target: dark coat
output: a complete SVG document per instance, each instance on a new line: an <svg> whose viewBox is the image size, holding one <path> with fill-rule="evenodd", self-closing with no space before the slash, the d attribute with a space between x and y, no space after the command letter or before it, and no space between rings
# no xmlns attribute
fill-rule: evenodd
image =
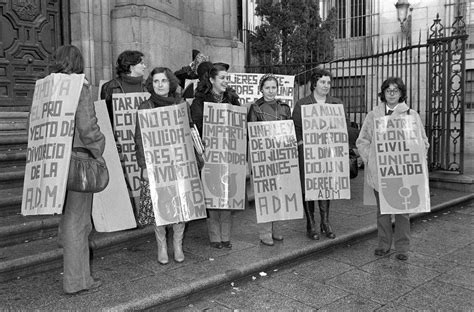
<svg viewBox="0 0 474 312"><path fill-rule="evenodd" d="M265 103L263 96L250 106L247 119L249 122L260 121L286 120L291 119L291 111L290 107L286 104L281 102L280 100L276 100L277 104L277 111L273 112L275 116L269 116L264 114L260 107L261 105ZM273 117L278 116L277 119Z"/></svg>
<svg viewBox="0 0 474 312"><path fill-rule="evenodd" d="M191 106L191 116L194 123L197 127L200 135L202 137L203 122L203 118L204 102L215 102L215 100L211 93L202 94L198 92L195 97ZM236 94L234 90L230 88L224 92L223 101L220 103L227 104L225 103L240 106L239 98L237 94Z"/></svg>

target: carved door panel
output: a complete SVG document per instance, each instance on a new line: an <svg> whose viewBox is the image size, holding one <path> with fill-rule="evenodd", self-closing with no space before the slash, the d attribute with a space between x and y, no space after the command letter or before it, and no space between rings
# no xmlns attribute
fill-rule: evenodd
<svg viewBox="0 0 474 312"><path fill-rule="evenodd" d="M49 66L52 52L59 46L70 42L69 35L69 0L0 0L0 111L28 111L30 107L36 80L45 76L49 73Z"/></svg>

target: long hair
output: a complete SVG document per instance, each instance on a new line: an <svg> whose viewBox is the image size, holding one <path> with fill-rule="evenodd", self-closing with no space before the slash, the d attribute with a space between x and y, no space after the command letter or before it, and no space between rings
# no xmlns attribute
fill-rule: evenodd
<svg viewBox="0 0 474 312"><path fill-rule="evenodd" d="M395 77L389 77L382 83L381 87L381 91L378 95L380 99L383 103L386 103L387 101L385 97L385 90L389 88L391 83L397 85L398 89L400 90L400 94L399 103L406 101L407 97L407 90L406 86L401 78Z"/></svg>
<svg viewBox="0 0 474 312"><path fill-rule="evenodd" d="M84 71L84 62L82 54L80 50L76 46L72 45L65 45L59 47L54 54L54 63L52 69L52 73L78 74L82 74Z"/></svg>
<svg viewBox="0 0 474 312"><path fill-rule="evenodd" d="M311 77L311 84L310 89L312 93L316 87L318 80L324 76L327 76L331 78L332 80L332 74L328 71L324 69L320 68L316 68Z"/></svg>
<svg viewBox="0 0 474 312"><path fill-rule="evenodd" d="M117 59L116 66L116 73L118 77L119 77L124 74L129 74L131 73L130 68L130 66L134 66L140 63L143 59L144 55L142 52L134 50L128 50L121 52Z"/></svg>
<svg viewBox="0 0 474 312"><path fill-rule="evenodd" d="M178 79L170 69L165 67L155 67L150 73L145 83L145 86L150 93L154 93L153 84L153 77L155 74L164 73L167 78L169 81L169 96L172 97L177 97L176 91L178 87L179 83Z"/></svg>
<svg viewBox="0 0 474 312"><path fill-rule="evenodd" d="M199 93L204 95L209 93L212 91L213 87L211 82L210 79L215 79L219 72L222 71L226 71L229 69L222 63L215 63L208 71L204 73L198 84L196 91L196 93Z"/></svg>

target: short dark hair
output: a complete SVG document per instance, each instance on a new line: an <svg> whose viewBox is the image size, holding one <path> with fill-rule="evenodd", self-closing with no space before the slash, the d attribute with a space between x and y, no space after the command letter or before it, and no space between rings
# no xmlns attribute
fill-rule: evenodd
<svg viewBox="0 0 474 312"><path fill-rule="evenodd" d="M78 74L84 73L84 62L82 54L80 50L76 46L72 45L66 45L58 47L54 54L54 62L52 70L53 73Z"/></svg>
<svg viewBox="0 0 474 312"><path fill-rule="evenodd" d="M407 90L406 86L401 78L395 77L389 77L382 83L381 87L381 91L378 95L380 99L383 103L387 103L385 96L385 90L389 88L391 84L393 84L397 85L398 89L400 90L400 94L399 103L406 101L407 97Z"/></svg>
<svg viewBox="0 0 474 312"><path fill-rule="evenodd" d="M316 87L318 80L324 76L327 76L331 78L332 80L332 74L327 70L320 68L316 68L313 72L311 76L311 83L310 90L313 92Z"/></svg>
<svg viewBox="0 0 474 312"><path fill-rule="evenodd" d="M117 59L116 66L116 73L119 77L123 74L130 74L130 66L134 66L140 63L143 59L144 55L142 52L134 50L127 50L120 53L120 54Z"/></svg>
<svg viewBox="0 0 474 312"><path fill-rule="evenodd" d="M179 84L179 80L178 79L170 69L165 67L155 67L150 73L145 83L145 85L147 89L150 93L154 93L153 84L153 76L156 74L160 73L164 73L168 80L170 85L169 90L169 96L174 97L176 97L176 91Z"/></svg>
<svg viewBox="0 0 474 312"><path fill-rule="evenodd" d="M228 71L229 67L229 65L224 63L214 63L208 70L207 72L203 73L202 79L200 76L200 80L197 87L197 92L204 94L211 92L212 88L212 84L210 81L211 77L213 80L217 76L220 71Z"/></svg>

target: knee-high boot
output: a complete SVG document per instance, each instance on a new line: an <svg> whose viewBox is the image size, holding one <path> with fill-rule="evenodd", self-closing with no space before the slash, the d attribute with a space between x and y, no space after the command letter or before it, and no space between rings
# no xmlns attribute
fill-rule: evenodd
<svg viewBox="0 0 474 312"><path fill-rule="evenodd" d="M173 224L173 240L174 256L174 260L179 263L183 262L184 260L184 255L182 247L182 242L184 234L185 224L184 222L181 223Z"/></svg>
<svg viewBox="0 0 474 312"><path fill-rule="evenodd" d="M307 225L307 236L311 239L315 240L319 240L319 237L317 233L315 224L314 215L314 210L315 208L314 201L305 201L304 204L304 209L306 217Z"/></svg>
<svg viewBox="0 0 474 312"><path fill-rule="evenodd" d="M321 222L320 226L321 230L321 233L326 235L326 237L333 239L336 237L329 222L329 211L330 201L328 200L320 200L319 202L319 206Z"/></svg>
<svg viewBox="0 0 474 312"><path fill-rule="evenodd" d="M166 226L158 226L154 226L156 241L157 239L158 255L158 261L159 263L164 265L168 263L169 262L168 258L167 245L166 230Z"/></svg>

